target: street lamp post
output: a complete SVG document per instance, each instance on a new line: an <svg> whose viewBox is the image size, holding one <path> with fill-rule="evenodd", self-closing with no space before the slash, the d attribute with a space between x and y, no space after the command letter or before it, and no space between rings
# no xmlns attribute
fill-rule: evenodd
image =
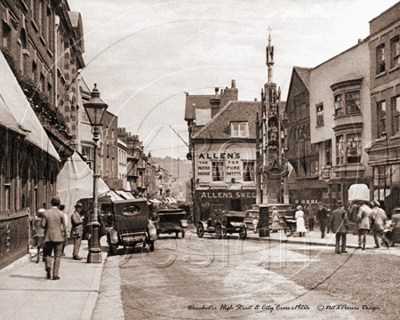
<svg viewBox="0 0 400 320"><path fill-rule="evenodd" d="M92 231L91 239L89 241L89 252L87 258L87 263L102 263L99 230L100 232L100 225L98 217L98 180L100 176L98 172L97 155L97 150L100 133L100 127L102 124L102 118L108 106L105 102L100 99L100 93L95 84L94 83L94 88L91 93L91 99L86 103L84 103L84 107L92 127L94 146L93 194L93 208L89 225Z"/></svg>

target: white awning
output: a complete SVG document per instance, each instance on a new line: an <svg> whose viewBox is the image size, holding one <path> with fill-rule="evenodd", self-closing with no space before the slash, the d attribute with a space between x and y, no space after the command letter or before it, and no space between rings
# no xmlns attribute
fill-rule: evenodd
<svg viewBox="0 0 400 320"><path fill-rule="evenodd" d="M33 110L4 57L3 52L0 55L0 124L10 129L21 133L26 136L25 140L35 145L56 159L60 161L59 155L50 140Z"/></svg>

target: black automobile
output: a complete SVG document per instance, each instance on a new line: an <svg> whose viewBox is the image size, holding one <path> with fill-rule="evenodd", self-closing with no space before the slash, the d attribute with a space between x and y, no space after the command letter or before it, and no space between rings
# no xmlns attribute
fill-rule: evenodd
<svg viewBox="0 0 400 320"><path fill-rule="evenodd" d="M240 211L225 211L218 213L211 217L206 221L199 221L197 225L197 234L199 238L203 237L205 233L212 233L216 235L218 239L220 239L228 235L231 235L235 233L239 233L239 238L244 240L247 235L247 229L246 225L244 221L246 214Z"/></svg>
<svg viewBox="0 0 400 320"><path fill-rule="evenodd" d="M133 247L137 244L142 244L144 248L148 243L150 251L154 251L154 242L157 238L157 236L154 224L149 220L150 214L149 208L145 199L117 200L112 200L107 198L105 199L99 200L100 218L104 227L109 247L109 254L113 255L117 254L118 246Z"/></svg>
<svg viewBox="0 0 400 320"><path fill-rule="evenodd" d="M179 208L170 208L166 209L158 209L154 214L152 219L155 224L157 232L157 235L162 234L175 234L177 239L179 237L179 233L181 233L183 239L185 234L185 230L188 226L187 217L186 211Z"/></svg>

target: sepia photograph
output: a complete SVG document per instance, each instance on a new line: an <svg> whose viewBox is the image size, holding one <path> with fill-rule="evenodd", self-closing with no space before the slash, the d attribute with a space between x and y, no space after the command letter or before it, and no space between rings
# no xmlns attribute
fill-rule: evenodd
<svg viewBox="0 0 400 320"><path fill-rule="evenodd" d="M400 277L400 1L394 0L45 0L0 0L0 320L89 320L344 319L400 319L399 295Z"/></svg>

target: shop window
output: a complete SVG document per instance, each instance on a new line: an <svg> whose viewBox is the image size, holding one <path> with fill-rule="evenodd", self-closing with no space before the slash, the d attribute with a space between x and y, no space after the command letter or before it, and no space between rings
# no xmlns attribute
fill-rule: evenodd
<svg viewBox="0 0 400 320"><path fill-rule="evenodd" d="M343 105L342 94L337 94L336 96L335 94L334 101L335 113L335 117L343 116L344 114L343 109Z"/></svg>
<svg viewBox="0 0 400 320"><path fill-rule="evenodd" d="M336 137L336 165L342 165L344 162L344 139L343 135L340 135Z"/></svg>
<svg viewBox="0 0 400 320"><path fill-rule="evenodd" d="M346 152L347 156L347 163L351 164L352 163L360 163L361 159L362 151L361 134L359 133L355 133L357 134L347 134L347 148Z"/></svg>
<svg viewBox="0 0 400 320"><path fill-rule="evenodd" d="M346 92L345 95L346 110L348 114L360 113L361 112L360 107L360 91L353 91L351 92Z"/></svg>
<svg viewBox="0 0 400 320"><path fill-rule="evenodd" d="M377 103L377 110L378 128L378 138L380 138L386 135L386 101L381 101Z"/></svg>
<svg viewBox="0 0 400 320"><path fill-rule="evenodd" d="M385 72L385 45L383 44L379 46L378 46L376 50L376 65L377 67L376 74L379 74Z"/></svg>
<svg viewBox="0 0 400 320"><path fill-rule="evenodd" d="M398 96L391 99L393 100L391 102L392 106L392 115L393 119L392 121L393 129L393 133L397 133L399 132L400 110L400 96Z"/></svg>
<svg viewBox="0 0 400 320"><path fill-rule="evenodd" d="M391 40L391 57L392 55L391 64L391 68L394 68L400 65L400 38L398 34L396 37Z"/></svg>
<svg viewBox="0 0 400 320"><path fill-rule="evenodd" d="M213 161L212 164L212 181L224 181L224 162L218 161Z"/></svg>
<svg viewBox="0 0 400 320"><path fill-rule="evenodd" d="M255 181L255 165L254 161L244 161L243 164L243 181Z"/></svg>
<svg viewBox="0 0 400 320"><path fill-rule="evenodd" d="M321 104L316 106L317 118L317 124L318 128L320 126L324 126L324 115L323 104Z"/></svg>
<svg viewBox="0 0 400 320"><path fill-rule="evenodd" d="M232 122L231 125L231 137L247 137L249 136L248 123L249 122Z"/></svg>

